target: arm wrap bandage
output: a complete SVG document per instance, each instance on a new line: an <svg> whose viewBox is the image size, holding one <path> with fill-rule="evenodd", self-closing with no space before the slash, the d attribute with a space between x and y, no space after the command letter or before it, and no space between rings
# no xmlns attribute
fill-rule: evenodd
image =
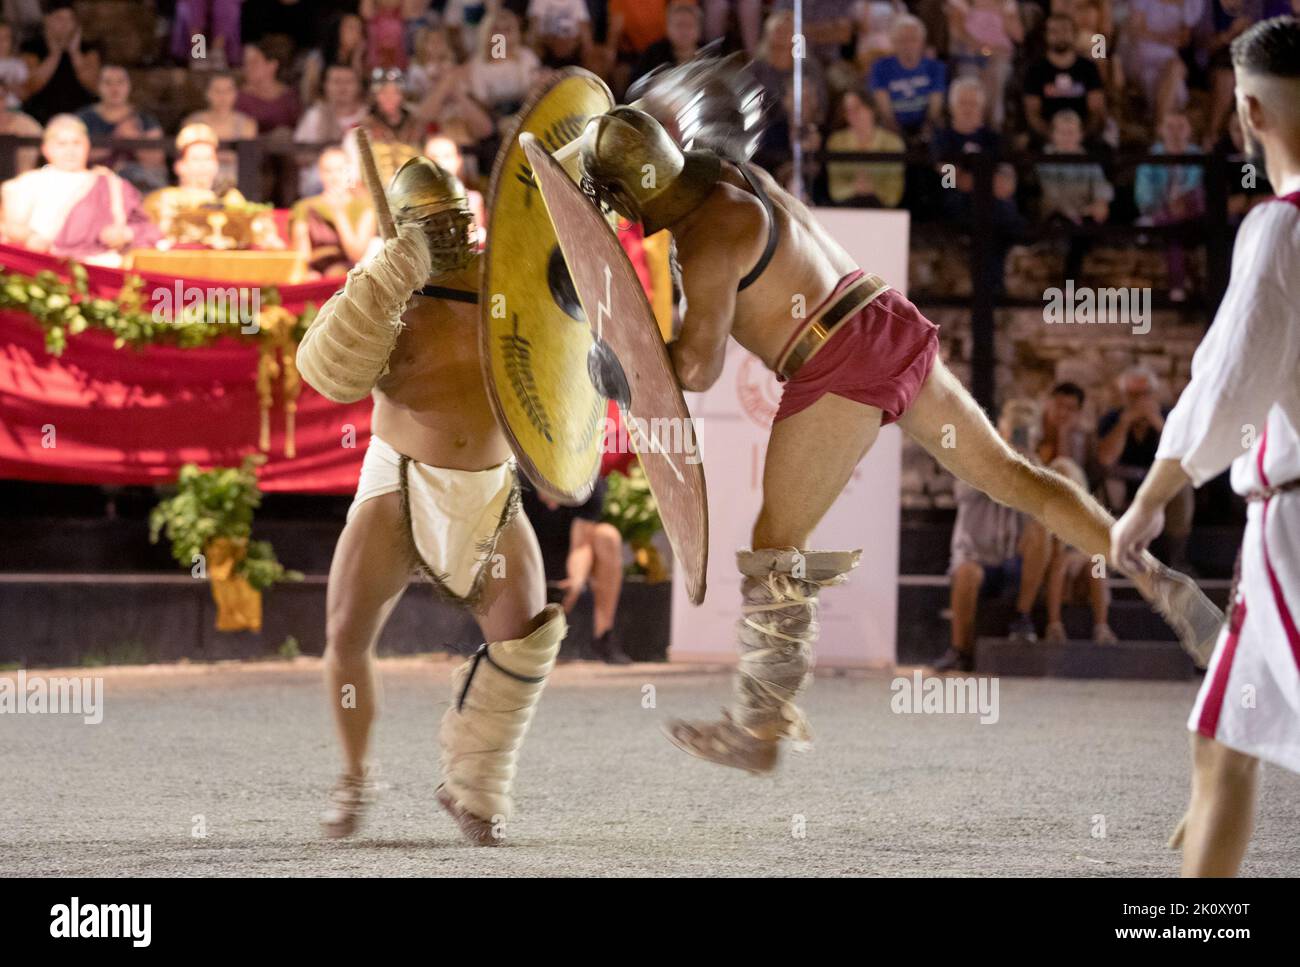
<svg viewBox="0 0 1300 967"><path fill-rule="evenodd" d="M346 404L363 399L388 370L388 360L402 327L401 317L414 291L427 282L431 270L429 250L421 230L413 225L399 226L397 237L387 240L379 253L369 263L359 264L349 271L344 288L325 303L298 347L297 362L300 373L313 388L332 401Z"/></svg>

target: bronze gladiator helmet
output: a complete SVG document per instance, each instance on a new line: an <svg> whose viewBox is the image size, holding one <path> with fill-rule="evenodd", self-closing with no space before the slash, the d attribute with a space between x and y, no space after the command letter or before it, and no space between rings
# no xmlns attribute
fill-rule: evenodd
<svg viewBox="0 0 1300 967"><path fill-rule="evenodd" d="M647 236L673 224L700 205L721 178L721 159L709 151L682 151L659 121L639 109L622 105L589 120L582 136L581 153L584 188L624 216L642 223Z"/></svg>
<svg viewBox="0 0 1300 967"><path fill-rule="evenodd" d="M421 227L428 243L433 271L437 275L465 267L474 254L474 222L465 188L457 177L425 157L414 157L405 162L394 175L387 192L395 223L416 223Z"/></svg>

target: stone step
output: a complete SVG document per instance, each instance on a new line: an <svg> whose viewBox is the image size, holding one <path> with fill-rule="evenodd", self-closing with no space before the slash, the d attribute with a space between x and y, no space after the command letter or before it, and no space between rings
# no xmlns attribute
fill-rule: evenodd
<svg viewBox="0 0 1300 967"><path fill-rule="evenodd" d="M975 650L975 671L978 675L1051 678L1157 680L1180 681L1195 679L1199 673L1191 659L1176 643L1160 641L1125 641L1112 645L1099 645L1089 641L1072 640L1062 643L1029 643L1002 638L984 638L977 639Z"/></svg>
<svg viewBox="0 0 1300 967"><path fill-rule="evenodd" d="M263 626L260 632L216 632L215 607L207 582L181 574L79 574L0 574L0 614L5 615L4 634L0 636L0 666L67 667L82 665L273 658L291 637L302 655L321 655L325 647L326 583L324 576L310 576L302 582L278 585L263 595ZM428 584L413 580L386 625L377 646L380 655L446 651L467 655L483 640L472 614L437 599ZM613 636L630 656L639 661L666 661L670 635L671 584L648 584L631 578L624 583ZM569 617L570 630L561 654L576 658L588 657L593 625L590 593L583 593Z"/></svg>

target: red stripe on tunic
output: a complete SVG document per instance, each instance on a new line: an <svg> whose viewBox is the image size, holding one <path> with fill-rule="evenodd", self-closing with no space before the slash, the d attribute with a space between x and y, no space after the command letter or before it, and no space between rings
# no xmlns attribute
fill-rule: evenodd
<svg viewBox="0 0 1300 967"><path fill-rule="evenodd" d="M1300 668L1300 630L1290 610L1269 555L1267 537L1267 522L1269 506L1271 498L1264 500L1261 521L1261 541L1266 572L1270 586L1289 645L1298 668ZM1262 484L1266 489L1271 485L1264 468L1264 458L1267 445L1267 427L1261 439L1257 460L1257 470Z"/></svg>
<svg viewBox="0 0 1300 967"><path fill-rule="evenodd" d="M1241 631L1247 615L1245 595L1242 593L1240 603L1233 611L1233 622L1228 636L1224 644L1224 651L1217 666L1202 708L1197 730L1199 734L1211 739L1215 738L1226 694L1227 686Z"/></svg>

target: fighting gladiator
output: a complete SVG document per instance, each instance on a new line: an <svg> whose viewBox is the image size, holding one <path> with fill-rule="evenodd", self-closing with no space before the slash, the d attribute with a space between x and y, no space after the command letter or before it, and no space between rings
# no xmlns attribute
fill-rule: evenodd
<svg viewBox="0 0 1300 967"><path fill-rule="evenodd" d="M669 355L684 390L705 391L721 374L728 337L758 356L784 384L769 441L763 475L763 501L749 548L737 553L743 597L738 633L741 654L732 703L719 721L670 723L667 735L681 749L707 760L759 774L775 768L782 739L806 744L812 733L796 701L810 673L819 592L847 580L860 552L810 550L808 539L884 426L895 422L949 471L1001 503L1032 516L1065 542L1089 555L1109 555L1112 519L1090 496L1066 478L1030 462L1007 445L966 390L938 357L937 327L885 281L861 269L821 226L807 207L746 159L755 141L748 98L735 99L736 87L691 67L689 97L672 91L669 79L632 106L619 106L589 121L580 142L583 179L589 195L642 225L647 235L667 229L675 242L685 309ZM1146 554L1127 574L1193 654L1208 654L1223 617L1192 581ZM664 123L730 115L746 150L715 150Z"/></svg>
<svg viewBox="0 0 1300 967"><path fill-rule="evenodd" d="M324 396L342 404L373 396L372 432L355 496L335 550L328 580L326 670L329 701L343 752L343 769L321 820L325 836L336 839L356 833L375 794L368 751L378 705L373 652L381 630L414 573L422 575L443 598L473 611L487 643L453 673L450 705L442 719L439 736L443 778L435 796L470 842L496 846L503 823L511 817L515 761L567 628L561 608L546 605L542 558L531 526L520 512L515 462L488 400L478 353L478 254L472 241L474 224L465 190L457 178L423 157L400 167L387 191L396 232L373 259L350 270L343 289L326 302L301 343L297 361L304 378Z"/></svg>

